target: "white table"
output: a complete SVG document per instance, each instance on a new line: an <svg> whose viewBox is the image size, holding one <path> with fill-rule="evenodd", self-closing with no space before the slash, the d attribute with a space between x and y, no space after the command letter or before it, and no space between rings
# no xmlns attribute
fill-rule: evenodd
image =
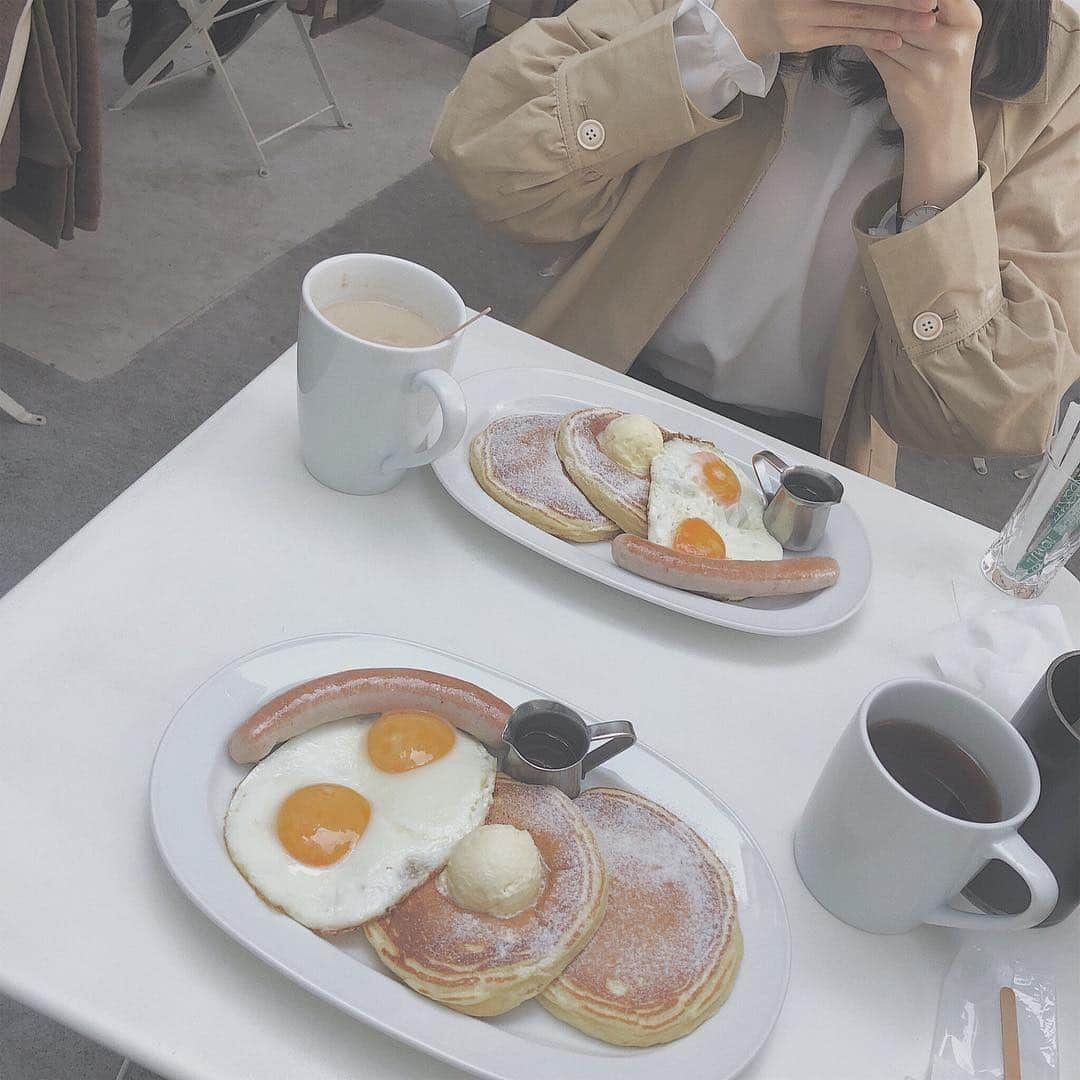
<svg viewBox="0 0 1080 1080"><path fill-rule="evenodd" d="M803 888L790 853L792 828L833 742L867 689L894 675L928 672L924 632L956 618L951 581L976 581L988 530L846 471L847 497L868 526L876 563L872 593L862 613L838 631L797 641L751 637L707 626L587 581L499 536L453 504L428 469L414 471L392 494L371 498L340 496L311 480L298 457L292 352L273 364L0 602L0 989L169 1076L203 1080L445 1077L460 1074L347 1018L277 975L220 933L180 895L155 854L148 826L146 784L154 747L176 708L207 676L231 659L275 640L331 631L370 631L418 640L492 664L600 715L632 717L645 741L694 771L740 812L773 863L789 906L794 956L789 996L775 1033L746 1075L757 1080L872 1080L924 1075L941 975L961 935L929 927L898 938L856 933L824 912ZM488 319L469 332L458 374L503 366L543 366L620 377ZM1065 1079L1078 1076L1076 971L1080 918L1028 937L1058 970ZM1080 583L1062 573L1050 593L1080 640Z"/></svg>

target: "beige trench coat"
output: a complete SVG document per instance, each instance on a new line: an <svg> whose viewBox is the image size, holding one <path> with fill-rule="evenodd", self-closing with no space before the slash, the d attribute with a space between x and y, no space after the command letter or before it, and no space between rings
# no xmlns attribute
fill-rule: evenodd
<svg viewBox="0 0 1080 1080"><path fill-rule="evenodd" d="M660 0L580 0L562 16L529 23L473 60L441 116L431 149L463 189L481 219L526 242L588 241L528 319L523 329L624 372L693 283L777 155L800 76L779 78L764 100L741 95L716 118L699 113L684 93L674 55L673 7ZM1041 452L1063 393L1080 375L1080 18L1063 0L1053 0L1048 70L1033 90L1014 102L976 95L975 114L982 168L975 188L929 223L896 237L873 238L869 232L899 195L899 176L867 194L852 223L859 258L830 344L821 454L892 483L898 442L938 456ZM916 335L916 320L927 311L941 316L941 333L929 342ZM604 141L591 149L577 137L584 120L600 122Z"/></svg>

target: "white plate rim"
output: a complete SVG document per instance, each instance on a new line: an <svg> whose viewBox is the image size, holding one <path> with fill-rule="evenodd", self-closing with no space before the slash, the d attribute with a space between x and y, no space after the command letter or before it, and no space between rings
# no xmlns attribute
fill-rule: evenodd
<svg viewBox="0 0 1080 1080"><path fill-rule="evenodd" d="M685 402L662 401L644 391L583 374L553 368L497 368L472 374L460 383L469 405L468 429L459 446L431 464L443 488L463 509L504 536L574 572L644 601L713 625L764 636L793 637L820 634L842 625L858 613L868 596L873 573L872 553L864 525L849 504L843 503L833 515L854 538L865 573L850 587L841 568L841 580L834 588L851 597L845 609L827 618L799 625L784 624L783 615L798 608L780 608L769 611L723 601L713 600L643 579L617 568L581 556L579 546L553 536L517 517L482 491L468 467L468 446L481 424L495 414L486 408L478 418L474 398L483 391L526 378L532 383L515 401L534 396L562 396L586 405L615 394L633 397L647 403L659 404L713 428L713 441L724 447L723 433L734 433L723 418ZM574 392L584 386L596 388L590 399ZM537 388L543 380L551 380L555 385ZM801 602L812 605L813 596Z"/></svg>
<svg viewBox="0 0 1080 1080"><path fill-rule="evenodd" d="M594 1070L556 1075L599 1076L614 1067L625 1080L650 1080L655 1075L656 1055L670 1056L688 1045L687 1038L647 1050L639 1057L593 1057L560 1047L544 1046L542 1060L536 1063L523 1054L512 1074L456 1055L453 1051L431 1045L422 1036L345 1001L295 969L230 924L197 889L174 856L170 846L170 825L162 811L164 764L168 761L170 739L178 739L181 718L192 703L225 675L244 664L284 650L331 642L386 642L486 672L544 698L549 692L489 665L423 643L402 638L364 632L334 632L286 639L263 646L222 664L186 697L164 730L154 754L148 784L151 832L160 857L180 891L217 927L259 959L317 997L395 1039L473 1075L496 1080L550 1080L553 1066L594 1063ZM751 1063L771 1036L782 1010L790 981L792 957L790 923L784 898L775 873L759 844L740 817L710 789L677 764L639 740L636 746L707 798L736 827L763 869L779 914L783 940L783 966L779 990L756 1044L748 1048L739 1065L717 1080L732 1080ZM373 974L407 994L409 1000L432 1006L454 1025L474 1019L427 1001L387 974L373 970ZM507 1039L517 1037L484 1025L483 1029ZM578 710L589 723L597 719L584 710ZM617 773L617 760L606 768Z"/></svg>

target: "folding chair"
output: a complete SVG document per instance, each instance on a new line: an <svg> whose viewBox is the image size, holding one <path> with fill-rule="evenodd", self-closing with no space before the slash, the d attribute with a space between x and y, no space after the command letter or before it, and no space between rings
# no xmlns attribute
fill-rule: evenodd
<svg viewBox="0 0 1080 1080"><path fill-rule="evenodd" d="M269 167L262 148L268 143L327 112L332 112L338 127L347 129L353 126L344 117L300 16L290 11L290 16L327 103L324 107L280 129L262 137L257 137L225 68L225 59L217 51L209 33L211 25L256 9L258 15L249 32L229 55L246 46L278 9L285 6L284 0L259 0L219 15L227 0L178 0L190 19L190 24L179 36L109 108L113 111L123 110L145 90L155 88L202 69L220 76L226 93L258 159L258 175L269 176ZM179 56L186 47L197 40L206 55L206 60L183 69L155 82L155 77Z"/></svg>

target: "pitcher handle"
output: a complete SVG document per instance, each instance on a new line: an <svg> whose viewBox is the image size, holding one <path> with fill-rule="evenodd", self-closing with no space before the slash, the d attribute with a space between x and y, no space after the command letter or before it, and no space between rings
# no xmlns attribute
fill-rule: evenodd
<svg viewBox="0 0 1080 1080"><path fill-rule="evenodd" d="M759 486L767 504L775 497L781 487L781 476L788 466L779 456L770 451L763 450L754 454L752 458L753 469Z"/></svg>
<svg viewBox="0 0 1080 1080"><path fill-rule="evenodd" d="M586 726L590 743L600 738L607 740L586 754L582 763L582 776L586 775L589 771L629 748L636 742L636 734L632 724L625 720L614 720Z"/></svg>

